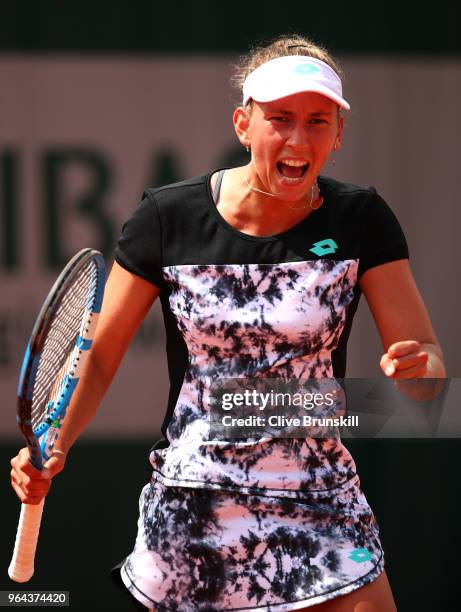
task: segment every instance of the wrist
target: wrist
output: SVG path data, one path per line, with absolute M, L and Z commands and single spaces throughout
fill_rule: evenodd
M 427 352 L 428 356 L 427 368 L 423 378 L 433 379 L 442 379 L 447 377 L 444 361 L 443 354 L 439 346 L 432 344 L 422 344 L 423 350 Z

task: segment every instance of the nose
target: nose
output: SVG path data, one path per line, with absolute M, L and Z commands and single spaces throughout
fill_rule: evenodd
M 295 149 L 304 151 L 309 149 L 310 145 L 309 137 L 304 122 L 293 122 L 287 138 L 287 145 L 288 145 Z

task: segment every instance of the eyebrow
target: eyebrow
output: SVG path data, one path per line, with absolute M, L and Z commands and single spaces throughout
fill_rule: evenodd
M 330 111 L 316 111 L 308 114 L 312 117 L 331 116 L 333 113 Z M 281 109 L 271 109 L 273 110 L 268 110 L 265 112 L 270 113 L 276 113 L 284 115 L 290 115 L 294 114 L 290 111 L 285 110 Z

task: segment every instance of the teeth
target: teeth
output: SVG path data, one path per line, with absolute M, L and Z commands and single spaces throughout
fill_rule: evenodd
M 287 165 L 295 167 L 299 167 L 307 165 L 307 162 L 288 159 L 281 160 L 281 162 Z

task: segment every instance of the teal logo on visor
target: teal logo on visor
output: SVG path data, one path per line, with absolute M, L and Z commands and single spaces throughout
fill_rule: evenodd
M 298 74 L 315 74 L 319 72 L 320 72 L 320 68 L 314 64 L 312 63 L 302 63 L 295 67 L 294 72 Z
M 314 243 L 314 248 L 308 250 L 312 252 L 319 256 L 335 253 L 338 248 L 338 246 L 333 239 L 325 239 L 318 242 Z

